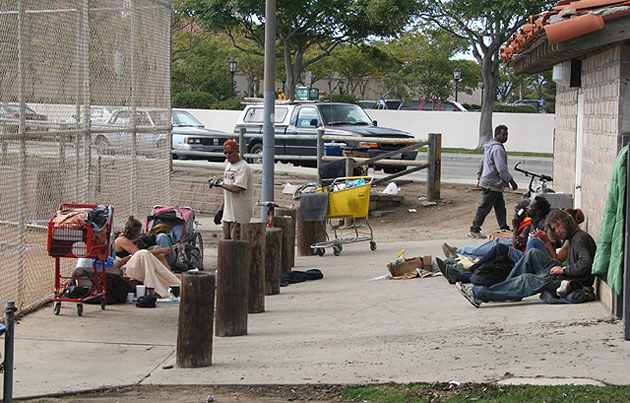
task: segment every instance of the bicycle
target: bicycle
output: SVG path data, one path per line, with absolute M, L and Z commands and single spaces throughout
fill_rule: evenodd
M 514 169 L 519 172 L 523 173 L 525 176 L 530 178 L 528 187 L 528 191 L 524 193 L 524 197 L 529 198 L 532 193 L 555 193 L 555 191 L 547 186 L 547 182 L 552 182 L 553 178 L 547 175 L 534 173 L 518 167 L 524 161 L 520 161 L 515 164 Z M 534 180 L 537 180 L 537 184 L 535 188 L 533 186 Z

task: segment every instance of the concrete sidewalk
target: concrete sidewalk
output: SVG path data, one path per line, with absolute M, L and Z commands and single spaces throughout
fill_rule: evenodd
M 84 317 L 77 317 L 74 304 L 64 303 L 59 316 L 53 316 L 51 305 L 26 316 L 16 325 L 14 397 L 23 397 L 132 384 L 260 384 L 426 382 L 442 381 L 562 383 L 566 382 L 630 384 L 630 343 L 623 341 L 621 322 L 612 321 L 598 302 L 576 305 L 548 306 L 535 296 L 517 303 L 487 304 L 475 309 L 442 276 L 402 281 L 372 280 L 387 273 L 386 264 L 395 258 L 400 249 L 405 249 L 407 256 L 430 254 L 441 257 L 440 241 L 379 243 L 376 251 L 370 252 L 367 242 L 346 245 L 338 258 L 328 251 L 324 257 L 297 257 L 295 270 L 321 269 L 325 279 L 290 285 L 278 295 L 266 297 L 266 312 L 248 315 L 248 336 L 213 338 L 213 366 L 199 369 L 175 369 L 178 304 L 160 304 L 156 309 L 140 309 L 131 304 L 113 305 L 102 311 L 98 305 L 86 305 Z M 448 240 L 453 245 L 464 246 L 472 240 Z

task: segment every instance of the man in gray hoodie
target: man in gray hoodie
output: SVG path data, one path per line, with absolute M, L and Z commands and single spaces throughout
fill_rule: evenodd
M 468 236 L 472 238 L 487 238 L 481 232 L 481 227 L 486 217 L 492 208 L 494 209 L 497 221 L 500 228 L 509 230 L 506 220 L 506 211 L 503 193 L 505 187 L 511 186 L 515 191 L 518 187 L 507 167 L 507 157 L 505 149 L 503 145 L 508 139 L 508 128 L 504 125 L 500 125 L 495 128 L 493 139 L 484 144 L 484 152 L 477 175 L 477 187 L 482 189 L 482 200 L 477 210 Z

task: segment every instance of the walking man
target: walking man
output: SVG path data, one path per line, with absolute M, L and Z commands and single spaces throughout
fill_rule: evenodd
M 518 187 L 507 167 L 507 157 L 505 149 L 503 145 L 508 139 L 508 128 L 504 125 L 500 125 L 495 128 L 494 135 L 494 139 L 487 142 L 484 146 L 484 152 L 477 175 L 477 187 L 482 189 L 482 199 L 477 209 L 468 237 L 479 239 L 487 238 L 481 232 L 481 227 L 486 217 L 492 208 L 494 208 L 496 219 L 501 230 L 509 230 L 506 220 L 506 211 L 503 193 L 505 187 L 511 186 L 512 190 L 516 190 Z
M 233 140 L 228 140 L 223 144 L 224 153 L 226 157 L 224 174 L 222 183 L 212 182 L 211 186 L 218 186 L 222 188 L 224 192 L 224 198 L 218 216 L 222 215 L 224 239 L 240 240 L 241 228 L 241 224 L 245 223 L 249 223 L 252 213 L 252 205 L 253 183 L 251 169 L 246 161 L 239 159 L 239 148 L 237 143 Z

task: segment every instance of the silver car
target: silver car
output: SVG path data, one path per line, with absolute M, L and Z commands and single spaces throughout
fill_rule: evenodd
M 218 130 L 205 128 L 193 115 L 186 111 L 182 110 L 172 110 L 172 142 L 173 158 L 177 159 L 198 158 L 213 160 L 224 160 L 223 156 L 216 157 L 191 154 L 187 152 L 223 152 L 222 144 L 228 138 L 227 134 Z

